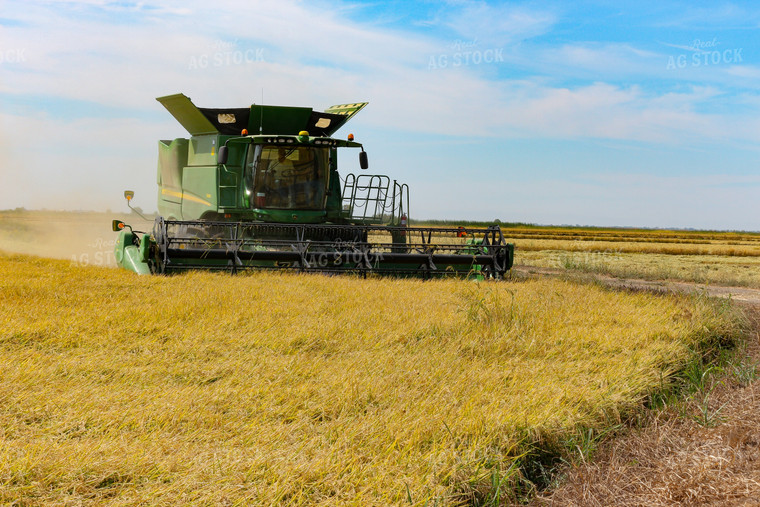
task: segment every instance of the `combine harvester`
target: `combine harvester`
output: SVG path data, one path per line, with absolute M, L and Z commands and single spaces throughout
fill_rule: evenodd
M 501 279 L 513 264 L 514 246 L 506 242 L 498 225 L 482 228 L 408 227 L 409 188 L 384 175 L 348 174 L 342 180 L 337 165 L 338 148 L 358 148 L 361 169 L 368 168 L 367 154 L 350 133 L 346 140 L 330 137 L 367 103 L 336 105 L 320 113 L 309 108 L 253 105 L 247 108 L 223 109 L 197 108 L 186 95 L 178 94 L 157 99 L 192 136 L 159 143 L 158 174 L 158 216 L 150 234 L 134 230 L 122 221 L 114 220 L 113 230 L 120 232 L 114 251 L 118 265 L 141 274 L 167 274 L 193 269 L 236 271 L 248 269 L 288 269 L 306 272 L 346 272 L 364 275 L 371 273 L 428 277 L 454 275 Z M 135 193 L 126 191 L 128 206 Z

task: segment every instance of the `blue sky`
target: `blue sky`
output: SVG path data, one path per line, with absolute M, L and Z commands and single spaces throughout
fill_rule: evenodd
M 358 101 L 371 103 L 337 135 L 353 132 L 370 154 L 370 170 L 410 183 L 413 217 L 518 221 L 537 223 L 760 230 L 760 36 L 760 9 L 751 2 L 639 2 L 330 1 L 170 2 L 32 1 L 3 0 L 0 27 L 0 209 L 18 208 L 122 210 L 122 189 L 135 189 L 137 206 L 155 210 L 157 140 L 187 135 L 154 98 L 182 91 L 201 107 L 243 107 L 255 102 L 325 108 L 333 104 Z M 341 157 L 342 173 L 359 170 L 355 153 Z

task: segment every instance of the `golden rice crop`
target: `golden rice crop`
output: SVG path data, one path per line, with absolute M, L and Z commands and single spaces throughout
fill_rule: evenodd
M 171 277 L 140 277 L 128 272 L 28 257 L 0 255 L 0 502 L 25 504 L 148 505 L 209 504 L 236 505 L 452 505 L 483 500 L 514 482 L 516 460 L 533 445 L 554 449 L 580 427 L 603 427 L 617 422 L 689 356 L 689 347 L 730 330 L 708 301 L 606 291 L 599 287 L 552 280 L 488 283 L 457 280 L 423 281 L 262 273 L 237 277 L 203 272 Z
M 503 229 L 504 236 L 514 242 L 519 251 L 561 250 L 579 252 L 649 253 L 653 254 L 678 255 L 760 256 L 760 234 L 741 232 L 689 231 L 581 228 L 518 228 Z
M 570 269 L 588 272 L 601 273 L 623 278 L 643 278 L 653 280 L 672 280 L 702 283 L 725 286 L 742 286 L 760 288 L 760 257 L 704 255 L 676 255 L 633 253 L 548 251 L 521 252 L 519 259 L 520 264 L 533 266 Z
M 616 228 L 609 229 L 572 227 L 568 228 L 557 227 L 547 228 L 529 228 L 509 227 L 504 229 L 513 237 L 519 238 L 576 240 L 609 241 L 659 242 L 663 243 L 674 242 L 691 242 L 695 243 L 724 242 L 756 243 L 760 242 L 760 234 L 748 232 L 717 231 L 673 230 L 626 229 Z
M 561 250 L 575 252 L 637 253 L 676 255 L 707 255 L 726 256 L 749 257 L 760 256 L 760 244 L 756 243 L 746 244 L 737 244 L 721 242 L 715 243 L 671 243 L 624 241 L 620 242 L 606 241 L 588 241 L 545 239 L 512 239 L 507 236 L 507 239 L 514 242 L 518 251 Z

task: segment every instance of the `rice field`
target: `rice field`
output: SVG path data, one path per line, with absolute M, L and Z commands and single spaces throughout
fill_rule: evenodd
M 459 280 L 420 281 L 267 273 L 236 276 L 196 272 L 174 277 L 139 277 L 129 272 L 70 261 L 0 253 L 0 504 L 38 505 L 499 505 L 528 494 L 545 466 L 558 459 L 573 460 L 590 428 L 601 434 L 638 412 L 649 394 L 668 385 L 668 379 L 703 345 L 734 340 L 743 332 L 731 307 L 704 299 L 615 292 L 559 280 L 539 280 L 487 283 Z
M 548 251 L 616 253 L 616 254 L 633 253 L 661 254 L 668 255 L 723 256 L 750 257 L 760 255 L 760 233 L 715 231 L 604 229 L 564 228 L 510 228 L 503 228 L 505 236 L 523 251 Z
M 665 280 L 682 281 L 723 286 L 760 288 L 760 257 L 705 255 L 682 255 L 600 252 L 572 252 L 560 250 L 520 251 L 519 262 L 524 265 L 606 274 L 621 278 L 639 278 L 649 280 Z
M 672 280 L 731 286 L 739 286 L 760 288 L 760 234 L 744 232 L 641 230 L 621 229 L 543 228 L 508 227 L 503 229 L 505 236 L 516 245 L 516 264 L 600 273 L 625 278 L 641 278 L 653 280 Z

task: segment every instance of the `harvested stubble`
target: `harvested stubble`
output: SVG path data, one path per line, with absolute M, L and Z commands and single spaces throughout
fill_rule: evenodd
M 64 262 L 0 254 L 0 501 L 30 504 L 165 505 L 190 504 L 323 505 L 461 504 L 508 496 L 518 481 L 513 463 L 531 445 L 560 451 L 580 426 L 601 428 L 616 423 L 689 356 L 688 347 L 735 332 L 730 319 L 704 300 L 617 293 L 555 280 L 494 283 L 448 280 L 430 282 L 262 273 L 237 277 L 199 272 L 175 277 L 141 277 L 114 269 L 77 267 Z

